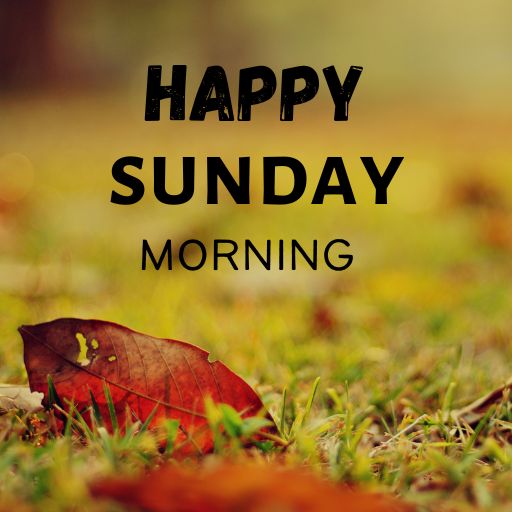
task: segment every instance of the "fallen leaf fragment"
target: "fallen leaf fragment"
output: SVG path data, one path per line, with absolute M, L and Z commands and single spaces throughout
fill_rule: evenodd
M 305 471 L 285 469 L 275 465 L 235 464 L 225 463 L 212 469 L 182 468 L 169 465 L 139 478 L 110 479 L 94 482 L 90 488 L 93 498 L 105 498 L 117 501 L 123 505 L 148 512 L 254 512 L 280 511 L 293 512 L 411 512 L 416 509 L 411 505 L 381 494 L 368 493 L 325 481 Z
M 497 404 L 502 401 L 505 397 L 509 395 L 512 388 L 512 378 L 505 384 L 495 389 L 464 407 L 451 412 L 452 417 L 459 420 L 463 420 L 470 425 L 473 425 L 479 422 L 485 415 L 492 406 Z
M 17 386 L 5 384 L 0 384 L 0 414 L 12 410 L 23 410 L 29 413 L 34 413 L 43 409 L 42 405 L 43 393 L 37 392 L 32 392 L 28 386 Z
M 48 401 L 48 376 L 51 376 L 56 392 L 62 402 L 73 401 L 80 412 L 90 407 L 92 393 L 106 426 L 112 430 L 115 422 L 121 426 L 134 417 L 142 422 L 151 417 L 150 426 L 155 426 L 167 418 L 179 420 L 180 428 L 177 444 L 186 446 L 188 450 L 202 453 L 211 451 L 213 444 L 205 413 L 205 400 L 208 396 L 213 402 L 228 404 L 244 417 L 259 415 L 264 408 L 262 402 L 250 386 L 219 361 L 209 362 L 208 353 L 200 348 L 181 341 L 157 338 L 136 332 L 118 324 L 97 320 L 82 320 L 68 318 L 32 326 L 23 326 L 19 329 L 24 342 L 24 359 L 32 391 L 42 392 Z M 117 421 L 113 422 L 105 386 L 109 389 Z

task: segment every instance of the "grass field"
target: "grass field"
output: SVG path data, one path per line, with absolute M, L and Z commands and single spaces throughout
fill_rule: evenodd
M 511 375 L 512 242 L 511 160 L 505 123 L 496 115 L 469 118 L 453 110 L 448 113 L 402 109 L 392 123 L 384 111 L 359 112 L 349 127 L 308 119 L 285 129 L 274 119 L 250 126 L 170 125 L 146 126 L 136 108 L 105 98 L 93 116 L 89 99 L 63 98 L 49 102 L 17 98 L 3 108 L 10 131 L 2 136 L 0 154 L 17 153 L 3 168 L 16 166 L 23 188 L 0 201 L 0 383 L 26 384 L 18 326 L 67 316 L 111 320 L 155 336 L 186 340 L 208 350 L 253 385 L 263 399 L 289 445 L 257 455 L 289 465 L 306 465 L 327 477 L 393 493 L 433 511 L 482 509 L 509 510 L 512 505 L 512 449 L 509 444 L 512 416 L 508 395 L 485 409 L 475 423 L 453 412 L 506 382 Z M 108 202 L 113 184 L 109 169 L 116 158 L 126 154 L 169 157 L 219 155 L 234 163 L 237 156 L 251 155 L 256 163 L 264 154 L 288 154 L 300 158 L 314 177 L 326 156 L 344 155 L 359 204 L 347 207 L 334 201 L 314 207 L 305 200 L 289 207 L 235 206 L 227 199 L 223 205 L 205 207 L 201 193 L 189 204 L 175 208 L 156 204 L 150 197 L 134 207 L 115 207 Z M 158 465 L 173 454 L 160 454 L 151 432 L 123 438 L 98 434 L 86 445 L 74 435 L 47 439 L 40 424 L 16 411 L 0 416 L 0 498 L 4 506 L 41 510 L 112 510 L 88 497 L 87 483 L 106 475 L 130 473 Z M 295 272 L 175 271 L 140 271 L 140 239 L 227 238 L 325 240 L 340 236 L 351 242 L 355 264 L 344 272 L 300 270 Z M 406 156 L 391 188 L 387 207 L 372 205 L 372 186 L 358 166 L 358 157 L 369 154 L 386 161 L 393 154 Z M 237 448 L 229 443 L 211 457 L 230 457 Z M 27 437 L 27 424 L 36 433 Z

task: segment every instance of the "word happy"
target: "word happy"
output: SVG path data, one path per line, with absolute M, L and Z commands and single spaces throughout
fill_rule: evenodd
M 162 84 L 162 66 L 149 66 L 147 83 L 145 121 L 160 121 L 160 102 L 170 98 L 169 120 L 184 120 L 186 116 L 185 110 L 187 65 L 173 65 L 172 70 L 172 81 L 169 85 Z M 224 69 L 220 66 L 210 66 L 206 70 L 199 86 L 188 118 L 192 121 L 203 121 L 208 112 L 217 111 L 219 121 L 235 121 L 229 83 Z M 280 121 L 293 121 L 295 106 L 308 102 L 316 96 L 320 86 L 319 76 L 314 69 L 308 66 L 298 66 L 284 69 L 281 74 L 280 111 Z M 255 66 L 240 70 L 238 86 L 238 108 L 237 117 L 238 121 L 251 121 L 252 106 L 269 101 L 275 94 L 277 87 L 277 78 L 273 70 L 265 66 Z M 323 74 L 334 105 L 334 121 L 348 121 L 348 106 L 363 69 L 357 66 L 351 66 L 342 84 L 334 66 L 323 68 Z M 254 87 L 254 83 L 261 83 L 261 87 Z

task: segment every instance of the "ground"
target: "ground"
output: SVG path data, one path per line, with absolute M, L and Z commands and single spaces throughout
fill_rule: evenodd
M 11 129 L 2 142 L 2 153 L 11 153 L 26 185 L 19 198 L 4 197 L 0 205 L 0 309 L 0 383 L 27 383 L 18 326 L 68 316 L 111 320 L 152 335 L 185 340 L 205 348 L 254 386 L 276 421 L 287 444 L 258 455 L 288 465 L 306 465 L 327 477 L 398 495 L 429 510 L 509 509 L 511 504 L 512 452 L 508 442 L 512 418 L 508 400 L 500 398 L 470 424 L 455 411 L 505 383 L 510 378 L 512 283 L 510 220 L 512 216 L 505 126 L 496 115 L 468 119 L 458 112 L 409 111 L 402 107 L 391 127 L 378 109 L 360 113 L 348 128 L 309 118 L 284 131 L 277 120 L 245 127 L 223 127 L 211 135 L 212 126 L 145 125 L 139 112 L 108 97 L 93 117 L 88 101 L 65 97 L 42 101 L 17 98 L 3 109 Z M 158 205 L 149 197 L 139 206 L 117 208 L 108 202 L 113 183 L 109 170 L 115 159 L 131 153 L 149 157 L 164 154 L 178 162 L 181 156 L 224 155 L 233 162 L 242 155 L 288 154 L 302 158 L 314 176 L 327 156 L 346 155 L 358 205 L 348 207 L 335 200 L 314 207 L 305 200 L 291 207 L 234 206 L 227 197 L 224 205 L 205 207 L 203 195 L 181 208 Z M 0 486 L 3 503 L 43 510 L 105 510 L 87 495 L 87 483 L 107 475 L 133 472 L 159 464 L 171 454 L 160 454 L 150 432 L 124 439 L 98 435 L 86 445 L 73 434 L 53 439 L 40 435 L 35 419 L 14 411 L 0 417 Z M 325 240 L 340 236 L 350 241 L 355 263 L 344 272 L 300 270 L 295 272 L 237 271 L 140 271 L 140 239 L 227 238 Z M 373 205 L 371 184 L 356 161 L 368 153 L 384 161 L 394 154 L 406 157 L 390 189 L 388 205 Z M 221 446 L 213 458 L 232 456 L 233 446 Z M 27 436 L 27 422 L 37 433 Z

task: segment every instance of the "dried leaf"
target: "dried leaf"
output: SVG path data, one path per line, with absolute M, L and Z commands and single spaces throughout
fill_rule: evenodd
M 271 510 L 293 512 L 412 512 L 415 507 L 383 495 L 368 493 L 327 482 L 305 471 L 285 469 L 275 465 L 246 465 L 225 463 L 212 469 L 182 468 L 169 465 L 137 479 L 112 479 L 96 482 L 91 487 L 91 495 L 96 498 L 108 498 L 125 505 L 149 512 L 237 512 L 241 510 L 248 512 L 266 512 Z
M 451 412 L 452 417 L 459 420 L 463 420 L 470 425 L 473 425 L 479 422 L 485 415 L 489 409 L 491 407 L 499 403 L 509 394 L 512 387 L 512 378 L 504 385 L 499 387 L 464 407 Z
M 263 409 L 262 403 L 251 387 L 219 361 L 209 362 L 207 352 L 193 345 L 179 341 L 156 338 L 133 331 L 118 324 L 96 320 L 60 319 L 48 323 L 21 327 L 20 332 L 24 342 L 24 356 L 31 389 L 45 394 L 48 400 L 48 375 L 51 375 L 54 387 L 61 400 L 73 400 L 79 411 L 85 411 L 90 405 L 91 392 L 102 416 L 110 429 L 116 421 L 122 427 L 130 415 L 143 422 L 154 413 L 149 426 L 156 426 L 165 418 L 177 419 L 180 423 L 180 433 L 176 444 L 185 443 L 190 451 L 209 452 L 212 448 L 212 437 L 204 411 L 204 400 L 209 396 L 216 403 L 227 403 L 244 417 L 258 415 Z M 113 398 L 109 404 L 109 394 Z
M 5 384 L 0 384 L 0 414 L 7 411 L 20 409 L 30 413 L 34 413 L 42 410 L 42 404 L 43 394 L 38 392 L 32 392 L 28 386 L 16 386 Z

